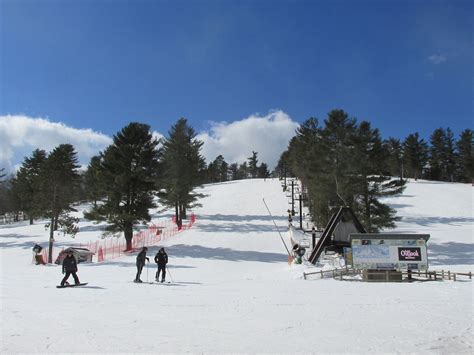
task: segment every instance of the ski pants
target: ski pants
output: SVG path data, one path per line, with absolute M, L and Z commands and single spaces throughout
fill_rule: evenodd
M 164 281 L 166 277 L 166 265 L 162 265 L 158 264 L 158 270 L 157 270 L 155 279 L 158 281 L 159 280 L 160 272 L 162 276 L 161 279 L 163 281 Z
M 66 271 L 65 275 L 61 282 L 61 284 L 62 286 L 66 284 L 67 280 L 72 273 L 73 279 L 74 277 L 75 284 L 79 284 L 80 282 L 78 277 L 76 273 L 76 271 Z
M 136 281 L 140 280 L 141 273 L 144 266 L 144 264 L 138 264 L 137 267 L 137 274 L 135 279 Z

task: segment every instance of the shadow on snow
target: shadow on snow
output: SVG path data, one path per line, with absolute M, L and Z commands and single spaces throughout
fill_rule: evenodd
M 428 244 L 428 257 L 430 265 L 470 265 L 474 264 L 474 244 L 461 243 L 449 242 L 450 243 L 434 244 Z
M 199 245 L 189 245 L 179 244 L 168 248 L 173 256 L 185 258 L 187 257 L 194 258 L 198 258 L 214 260 L 243 261 L 253 261 L 270 263 L 286 261 L 287 259 L 286 254 L 273 253 L 267 252 L 234 250 L 232 249 L 219 247 L 215 248 L 206 247 Z

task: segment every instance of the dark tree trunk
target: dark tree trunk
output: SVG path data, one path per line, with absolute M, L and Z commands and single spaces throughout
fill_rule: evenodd
M 180 204 L 177 202 L 176 201 L 175 208 L 175 213 L 176 223 L 179 231 L 181 229 L 182 225 L 182 220 L 180 212 L 181 208 Z
M 124 227 L 124 234 L 126 242 L 126 250 L 124 251 L 128 251 L 132 250 L 133 229 L 133 226 L 128 226 Z
M 182 220 L 187 218 L 187 214 L 186 207 L 185 205 L 181 205 L 180 208 L 181 212 L 180 210 L 180 218 L 181 216 L 180 220 L 182 221 Z
M 58 229 L 58 225 L 59 215 L 57 215 L 59 214 L 55 215 L 54 220 L 54 231 L 57 231 Z
M 54 233 L 54 217 L 55 216 L 51 217 L 50 226 L 50 231 L 49 246 L 48 259 L 48 263 L 51 264 L 53 263 L 53 257 L 52 255 L 53 251 Z

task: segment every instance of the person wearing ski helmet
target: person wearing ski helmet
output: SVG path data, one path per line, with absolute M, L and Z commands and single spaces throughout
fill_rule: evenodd
M 135 282 L 141 283 L 142 281 L 140 278 L 142 270 L 145 264 L 145 260 L 149 262 L 149 258 L 147 256 L 146 258 L 147 247 L 143 247 L 139 254 L 137 256 L 136 260 L 137 272 L 136 277 L 134 281 Z
M 66 256 L 63 261 L 62 264 L 62 271 L 65 275 L 61 282 L 61 286 L 64 286 L 67 282 L 67 280 L 72 273 L 73 277 L 76 285 L 80 283 L 79 279 L 76 273 L 78 272 L 77 262 L 73 254 L 73 250 L 67 250 L 66 252 Z
M 160 248 L 154 259 L 157 264 L 158 268 L 155 279 L 158 283 L 160 274 L 161 272 L 161 280 L 162 284 L 165 280 L 166 276 L 166 265 L 168 262 L 168 256 L 164 248 Z

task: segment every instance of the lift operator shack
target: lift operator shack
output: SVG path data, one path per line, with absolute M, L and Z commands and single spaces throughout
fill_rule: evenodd
M 394 270 L 398 271 L 409 270 L 425 271 L 428 269 L 427 246 L 427 242 L 430 237 L 430 234 L 400 234 L 354 233 L 349 235 L 349 240 L 351 245 L 352 263 L 354 268 L 365 270 Z

